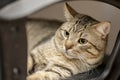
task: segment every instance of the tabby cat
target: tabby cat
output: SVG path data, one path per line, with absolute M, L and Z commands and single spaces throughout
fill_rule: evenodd
M 110 31 L 110 23 L 106 21 L 107 22 L 100 22 L 87 15 L 81 14 L 80 14 L 74 10 L 71 6 L 66 3 L 64 9 L 65 17 L 67 21 L 61 25 L 53 37 L 49 40 L 36 47 L 36 48 L 32 50 L 28 57 L 28 73 L 27 80 L 58 80 L 65 79 L 76 74 L 86 72 L 95 68 L 101 64 L 104 56 L 105 46 L 106 48 L 107 37 Z

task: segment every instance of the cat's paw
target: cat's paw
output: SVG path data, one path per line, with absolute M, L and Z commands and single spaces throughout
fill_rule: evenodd
M 26 80 L 41 80 L 39 76 L 37 75 L 32 75 L 28 76 Z
M 42 79 L 31 77 L 27 77 L 27 79 L 25 80 L 40 80 Z
M 31 75 L 27 76 L 27 80 L 59 80 L 60 76 L 58 74 L 51 72 L 39 71 Z

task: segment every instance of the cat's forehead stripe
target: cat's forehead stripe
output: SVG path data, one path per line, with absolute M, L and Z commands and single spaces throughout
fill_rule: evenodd
M 85 30 L 87 26 L 88 28 L 88 25 L 91 25 L 95 23 L 93 22 L 98 22 L 92 18 L 88 16 L 85 15 L 80 17 L 79 16 L 78 21 L 77 19 L 72 30 L 75 32 L 79 32 Z
M 92 26 L 93 22 L 96 22 L 96 20 L 95 20 L 89 16 L 83 15 L 85 16 L 80 17 L 76 22 L 78 21 L 78 24 L 76 25 L 82 25 L 83 27 L 83 28 L 87 26 L 89 24 L 91 24 Z

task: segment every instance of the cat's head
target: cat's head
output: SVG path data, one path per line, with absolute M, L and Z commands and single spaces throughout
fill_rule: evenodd
M 58 51 L 65 55 L 67 58 L 72 59 L 79 59 L 84 61 L 89 64 L 96 64 L 102 61 L 102 59 L 104 55 L 105 48 L 107 39 L 107 35 L 109 34 L 110 28 L 110 23 L 106 21 L 107 22 L 100 22 L 96 20 L 89 16 L 77 13 L 77 12 L 66 3 L 65 6 L 64 13 L 65 11 L 65 17 L 67 21 L 56 31 L 54 42 L 55 42 L 55 45 Z

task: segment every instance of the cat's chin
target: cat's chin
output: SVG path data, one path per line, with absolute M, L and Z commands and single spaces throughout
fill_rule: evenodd
M 65 57 L 69 59 L 78 59 L 78 58 L 70 56 L 65 54 Z
M 64 53 L 67 58 L 72 59 L 79 59 L 78 56 L 73 53 L 72 50 L 68 50 Z
M 73 51 L 68 51 L 64 49 L 57 49 L 57 51 L 63 54 L 66 58 L 71 59 L 79 59 L 76 55 L 72 55 L 75 54 L 71 52 Z

